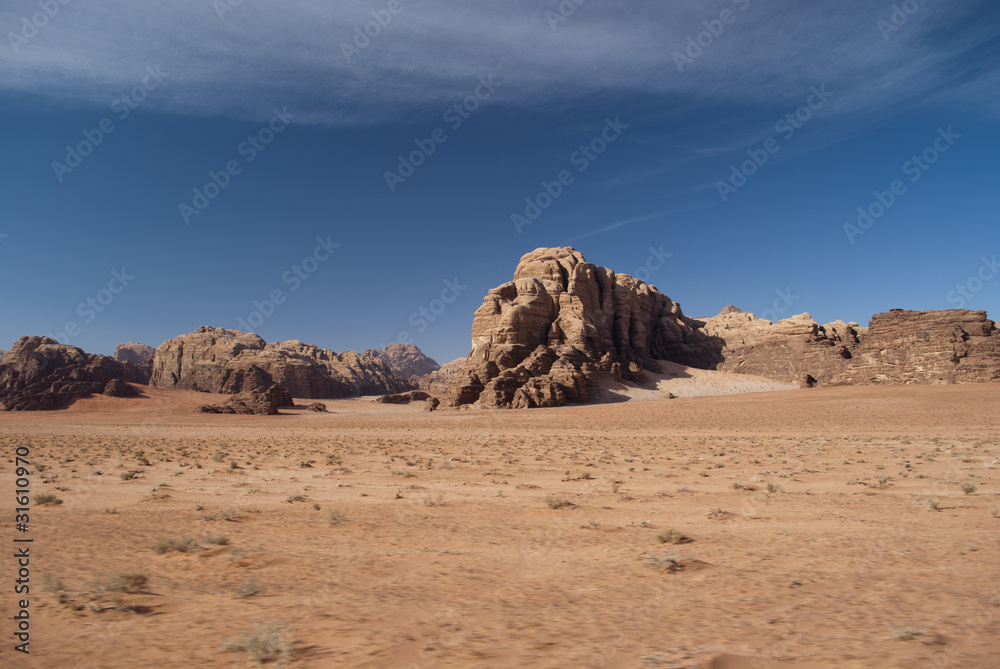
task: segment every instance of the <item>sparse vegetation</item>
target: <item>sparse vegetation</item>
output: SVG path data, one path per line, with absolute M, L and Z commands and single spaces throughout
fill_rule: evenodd
M 967 495 L 974 494 L 977 490 L 977 486 L 971 482 L 967 481 L 961 484 L 960 488 L 963 493 Z
M 92 582 L 92 587 L 95 594 L 112 593 L 134 593 L 143 591 L 146 587 L 148 583 L 148 578 L 145 574 L 137 572 L 115 572 L 108 575 L 96 578 Z
M 200 546 L 192 537 L 185 537 L 180 539 L 170 538 L 162 538 L 157 541 L 153 549 L 156 554 L 165 554 L 171 552 L 189 553 L 197 551 Z
M 235 590 L 235 597 L 242 599 L 247 598 L 264 592 L 263 587 L 259 586 L 253 577 L 251 577 L 243 584 Z
M 562 498 L 552 496 L 548 496 L 545 500 L 547 505 L 551 509 L 560 509 L 569 506 L 573 506 L 572 502 Z
M 43 493 L 41 494 L 36 494 L 33 499 L 36 505 L 42 506 L 43 505 L 59 505 L 63 503 L 63 500 L 59 499 L 55 494 Z
M 329 515 L 329 525 L 338 525 L 347 522 L 347 518 L 338 510 L 332 510 Z
M 238 640 L 227 639 L 223 646 L 227 650 L 246 652 L 256 663 L 282 665 L 289 660 L 289 648 L 288 631 L 276 621 L 256 622 L 252 629 L 241 633 Z
M 666 528 L 656 535 L 657 541 L 661 543 L 674 544 L 682 543 L 691 540 L 681 532 L 673 528 Z

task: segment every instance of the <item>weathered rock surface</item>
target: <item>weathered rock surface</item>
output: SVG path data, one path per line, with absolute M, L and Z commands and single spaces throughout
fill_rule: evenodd
M 441 394 L 447 393 L 456 377 L 466 367 L 467 357 L 462 357 L 454 360 L 442 366 L 437 370 L 421 376 L 411 377 L 410 380 L 415 383 L 418 389 Z
M 889 312 L 877 314 L 873 317 L 848 368 L 837 378 L 837 383 L 849 385 L 864 384 L 930 384 L 980 382 L 994 382 L 1000 380 L 1000 332 L 984 311 L 956 310 L 926 311 L 922 312 L 894 309 Z
M 379 358 L 385 362 L 393 373 L 400 377 L 405 379 L 427 375 L 440 369 L 440 365 L 434 360 L 424 355 L 418 347 L 412 344 L 392 343 L 381 349 L 377 350 L 371 349 L 364 351 L 362 355 Z
M 475 403 L 482 407 L 522 407 L 553 406 L 590 401 L 592 388 L 600 374 L 612 374 L 613 368 L 624 378 L 641 382 L 644 369 L 655 369 L 658 358 L 706 368 L 716 363 L 722 344 L 694 327 L 694 321 L 684 316 L 679 305 L 649 285 L 630 276 L 591 264 L 572 247 L 538 249 L 522 257 L 515 271 L 514 280 L 489 291 L 482 306 L 476 311 L 472 331 L 472 349 L 463 368 L 449 390 L 448 403 L 453 406 Z
M 2 362 L 7 353 L 7 351 L 5 350 L 0 350 L 0 362 Z
M 133 398 L 141 396 L 139 391 L 127 383 L 118 379 L 111 379 L 106 385 L 101 394 L 107 396 L 123 398 Z
M 196 411 L 200 413 L 227 414 L 254 415 L 278 415 L 279 411 L 270 392 L 262 392 L 248 391 L 234 394 L 221 404 L 208 404 L 197 407 Z
M 435 397 L 429 397 L 425 402 L 424 411 L 431 412 L 437 410 L 440 404 L 439 398 Z
M 719 315 L 701 322 L 701 328 L 707 335 L 726 342 L 720 353 L 720 361 L 713 367 L 717 370 L 755 375 L 786 382 L 802 384 L 807 376 L 813 378 L 813 385 L 829 385 L 846 370 L 858 346 L 860 329 L 857 323 L 834 322 L 820 326 L 807 312 L 774 323 L 745 312 L 723 310 Z
M 292 396 L 288 390 L 282 386 L 278 385 L 274 385 L 265 392 L 277 408 L 290 407 L 294 407 L 294 401 Z
M 140 383 L 148 384 L 152 371 L 155 349 L 146 345 L 134 342 L 126 342 L 118 345 L 115 350 L 114 358 L 121 362 L 127 362 L 135 365 L 138 371 L 138 375 L 137 379 Z
M 374 401 L 378 403 L 389 404 L 406 404 L 413 401 L 424 401 L 432 398 L 427 392 L 416 390 L 412 390 L 405 393 L 395 394 L 389 394 L 378 397 Z
M 295 397 L 307 399 L 321 399 L 404 392 L 414 386 L 395 375 L 381 359 L 364 356 L 352 351 L 339 354 L 294 340 L 268 344 L 259 335 L 220 328 L 202 327 L 196 331 L 165 342 L 156 351 L 150 385 L 218 393 L 261 392 L 276 384 L 283 386 Z
M 77 347 L 62 345 L 52 339 L 44 337 L 21 337 L 0 363 L 0 405 L 5 410 L 41 410 L 58 408 L 75 400 L 103 392 L 112 379 L 135 382 L 137 371 L 133 365 L 116 361 L 111 357 L 86 353 Z
M 306 408 L 308 411 L 315 412 L 327 412 L 327 406 L 323 403 L 318 402 L 314 402 L 309 404 Z

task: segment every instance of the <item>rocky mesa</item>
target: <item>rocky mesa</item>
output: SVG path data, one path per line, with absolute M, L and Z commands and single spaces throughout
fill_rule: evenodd
M 281 385 L 295 397 L 306 399 L 327 399 L 366 395 L 379 395 L 403 392 L 412 389 L 412 384 L 394 374 L 382 360 L 350 351 L 340 354 L 298 341 L 268 343 L 256 334 L 227 329 L 203 326 L 196 331 L 165 342 L 157 348 L 154 358 L 150 385 L 165 388 L 177 388 L 217 393 L 264 392 L 274 385 Z
M 582 254 L 571 247 L 538 249 L 521 257 L 511 281 L 489 291 L 474 317 L 472 329 L 472 350 L 450 389 L 447 403 L 453 407 L 473 403 L 481 407 L 538 407 L 590 401 L 592 388 L 600 374 L 641 381 L 644 369 L 656 369 L 657 358 L 708 368 L 716 363 L 723 343 L 695 327 L 694 321 L 684 316 L 679 305 L 649 285 L 628 275 L 588 263 Z

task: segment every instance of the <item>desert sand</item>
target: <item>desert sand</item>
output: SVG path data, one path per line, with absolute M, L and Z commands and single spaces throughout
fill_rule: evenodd
M 644 395 L 649 400 L 517 411 L 422 411 L 422 406 L 377 405 L 368 398 L 328 401 L 326 415 L 294 409 L 272 417 L 200 415 L 192 412 L 206 394 L 143 387 L 142 399 L 93 397 L 60 411 L 0 414 L 5 534 L 15 536 L 11 493 L 15 446 L 29 446 L 33 464 L 32 491 L 62 500 L 32 508 L 31 656 L 14 653 L 7 630 L 0 665 L 17 667 L 255 667 L 240 634 L 271 624 L 280 660 L 294 667 L 491 668 L 844 667 L 996 667 L 1000 647 L 1000 385 L 845 387 L 706 396 L 718 384 L 676 377 Z M 3 586 L 3 609 L 14 610 L 14 595 Z M 4 551 L 3 573 L 15 573 L 10 551 Z M 655 399 L 666 388 L 679 399 Z

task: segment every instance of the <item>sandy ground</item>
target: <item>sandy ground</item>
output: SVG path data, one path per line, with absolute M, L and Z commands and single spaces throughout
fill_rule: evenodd
M 57 412 L 0 414 L 0 525 L 4 534 L 0 667 L 254 667 L 243 633 L 272 622 L 279 658 L 294 667 L 488 668 L 845 667 L 997 667 L 1000 652 L 1000 385 L 810 389 L 522 411 L 442 411 L 353 400 L 329 402 L 327 415 L 295 410 L 274 418 L 193 414 L 206 395 L 148 389 L 144 400 L 94 398 Z M 13 652 L 13 562 L 15 447 L 31 448 L 32 494 L 54 494 L 62 503 L 31 507 L 31 656 Z M 144 575 L 146 583 L 125 593 L 113 581 L 121 572 Z

